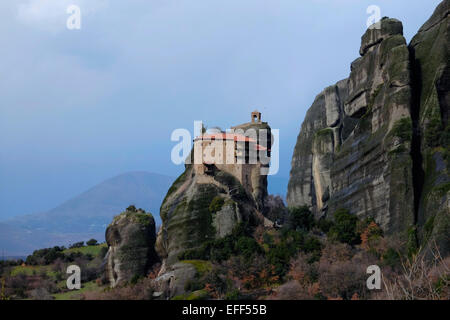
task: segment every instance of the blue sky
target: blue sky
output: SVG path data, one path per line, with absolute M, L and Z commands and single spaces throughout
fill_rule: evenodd
M 309 0 L 87 0 L 5 0 L 0 2 L 0 37 L 2 44 L 0 55 L 0 219 L 49 209 L 105 179 L 124 172 L 142 170 L 176 176 L 183 170 L 170 162 L 170 152 L 175 143 L 170 141 L 170 133 L 177 128 L 193 129 L 193 120 L 203 120 L 206 125 L 226 128 L 249 120 L 251 111 L 256 108 L 262 112 L 264 120 L 280 130 L 280 177 L 289 177 L 291 156 L 304 115 L 318 93 L 324 88 L 348 76 L 351 62 L 358 57 L 360 39 L 366 28 L 368 5 L 379 5 L 382 16 L 394 17 L 403 21 L 407 42 L 428 18 L 440 1 L 434 0 Z M 82 17 L 81 30 L 68 30 L 66 8 L 71 4 L 80 5 Z

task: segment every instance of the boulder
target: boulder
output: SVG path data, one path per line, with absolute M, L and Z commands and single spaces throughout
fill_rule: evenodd
M 158 259 L 154 248 L 156 236 L 155 235 L 155 222 L 152 215 L 142 210 L 137 210 L 131 205 L 126 211 L 116 216 L 106 230 L 106 241 L 108 245 L 108 250 L 106 258 L 107 262 L 106 269 L 108 278 L 112 288 L 124 284 L 132 280 L 146 275 L 149 269 Z

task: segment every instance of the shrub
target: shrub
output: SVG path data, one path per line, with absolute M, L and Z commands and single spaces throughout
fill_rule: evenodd
M 64 255 L 62 251 L 65 248 L 56 246 L 52 248 L 47 248 L 36 250 L 32 253 L 34 254 L 28 256 L 26 260 L 26 264 L 29 265 L 47 265 L 53 263 L 55 260 L 60 259 L 64 259 Z
M 86 244 L 88 246 L 94 246 L 98 244 L 98 241 L 95 239 L 91 239 L 87 241 Z
M 393 267 L 399 266 L 401 262 L 399 253 L 395 250 L 392 248 L 388 248 L 382 257 L 383 264 L 386 265 Z
M 359 251 L 357 255 L 354 249 L 347 244 L 335 243 L 328 243 L 324 249 L 318 265 L 318 280 L 321 293 L 329 299 L 345 299 L 349 300 L 356 295 L 364 299 L 368 297 L 369 292 L 366 286 L 366 278 L 367 280 L 366 267 L 374 263 L 368 260 L 368 258 L 364 251 Z
M 313 215 L 307 206 L 301 206 L 303 207 L 298 207 L 290 208 L 289 211 L 289 224 L 288 222 L 289 228 L 290 228 L 294 230 L 303 230 L 307 231 L 311 229 L 314 224 L 314 219 Z
M 84 246 L 84 241 L 80 241 L 82 242 L 77 242 L 69 246 L 69 248 L 80 248 Z
M 127 207 L 126 211 L 133 212 L 137 212 L 137 210 L 135 206 L 133 205 L 129 205 L 131 206 Z
M 209 210 L 211 213 L 215 213 L 221 210 L 223 206 L 224 202 L 224 200 L 222 197 L 218 196 L 214 197 L 209 206 Z
M 335 212 L 334 217 L 335 224 L 330 228 L 328 235 L 329 238 L 345 243 L 352 245 L 358 244 L 361 242 L 360 235 L 357 231 L 357 226 L 358 218 L 354 215 L 350 214 L 347 209 L 340 209 Z
M 259 253 L 261 253 L 261 248 L 254 238 L 247 237 L 240 237 L 237 242 L 235 246 L 235 250 L 237 253 L 242 255 L 246 257 L 250 257 L 254 254 Z
M 322 218 L 316 223 L 319 230 L 326 234 L 330 231 L 331 227 L 335 224 L 330 219 Z

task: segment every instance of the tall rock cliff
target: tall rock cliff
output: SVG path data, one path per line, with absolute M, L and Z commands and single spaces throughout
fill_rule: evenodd
M 412 40 L 409 46 L 412 60 L 415 95 L 412 109 L 414 127 L 415 157 L 417 165 L 415 169 L 416 184 L 418 185 L 416 201 L 417 211 L 417 221 L 420 240 L 424 241 L 430 238 L 436 241 L 441 249 L 450 253 L 450 176 L 449 172 L 450 150 L 450 127 L 449 123 L 450 101 L 450 51 L 449 47 L 450 39 L 450 1 L 446 0 L 439 5 L 432 16 L 423 26 Z
M 249 162 L 245 155 L 248 150 L 242 153 L 235 140 L 246 142 L 241 145 L 246 148 L 267 149 L 259 144 L 262 140 L 271 139 L 270 128 L 265 122 L 252 122 L 233 128 L 237 130 L 241 129 L 245 132 L 229 134 L 223 132 L 202 135 L 194 140 L 194 148 L 186 164 L 184 173 L 177 179 L 169 190 L 161 206 L 160 214 L 162 221 L 162 225 L 158 233 L 156 244 L 156 250 L 162 261 L 162 266 L 158 277 L 155 281 L 160 287 L 159 291 L 165 297 L 173 297 L 184 293 L 186 282 L 196 276 L 196 271 L 189 262 L 183 261 L 189 256 L 216 241 L 232 234 L 238 226 L 244 226 L 249 233 L 256 227 L 270 221 L 264 217 L 267 194 L 267 177 L 264 173 L 268 166 L 261 162 L 261 156 L 259 152 L 256 163 Z M 244 162 L 230 163 L 226 161 L 215 161 L 203 158 L 202 161 L 193 161 L 197 157 L 202 157 L 206 149 L 214 145 L 214 154 L 220 157 L 226 155 L 227 160 L 241 157 Z M 225 140 L 230 141 L 234 146 L 230 153 L 222 147 Z M 249 140 L 248 129 L 254 129 L 249 132 L 257 133 L 265 128 L 257 138 Z M 197 145 L 201 147 L 200 151 L 196 150 Z
M 180 254 L 189 250 L 201 247 L 205 242 L 221 238 L 232 233 L 233 229 L 242 221 L 254 226 L 264 223 L 264 218 L 257 208 L 257 201 L 247 192 L 239 181 L 233 175 L 215 168 L 213 172 L 206 174 L 197 174 L 192 164 L 187 164 L 185 171 L 174 183 L 170 189 L 161 207 L 162 225 L 157 238 L 156 248 L 159 255 L 163 260 L 164 266 L 169 268 L 179 260 Z
M 345 208 L 360 217 L 373 217 L 388 234 L 396 233 L 415 242 L 415 230 L 427 226 L 441 235 L 441 242 L 445 242 L 445 231 L 448 242 L 448 218 L 449 214 L 447 162 L 448 142 L 448 92 L 449 85 L 448 66 L 448 0 L 442 2 L 430 20 L 423 26 L 408 48 L 404 37 L 402 23 L 395 19 L 383 18 L 380 23 L 368 29 L 361 39 L 360 57 L 352 63 L 350 76 L 320 93 L 307 113 L 299 134 L 293 156 L 287 199 L 289 206 L 308 205 L 318 217 L 331 216 L 338 208 Z M 430 133 L 437 135 L 432 138 L 435 144 L 430 146 L 427 139 Z

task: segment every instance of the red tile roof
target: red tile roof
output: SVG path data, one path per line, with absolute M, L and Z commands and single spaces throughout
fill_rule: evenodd
M 263 151 L 268 149 L 267 148 L 258 144 L 257 145 L 255 140 L 249 137 L 240 134 L 232 133 L 215 133 L 211 134 L 204 134 L 194 139 L 196 140 L 193 141 L 204 140 L 210 141 L 215 140 L 232 140 L 238 142 L 250 142 L 255 143 L 255 147 L 254 148 L 259 151 Z
M 241 142 L 256 142 L 255 140 L 240 134 L 230 133 L 215 133 L 211 134 L 204 134 L 194 139 L 197 140 L 231 140 Z

